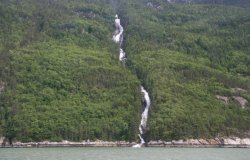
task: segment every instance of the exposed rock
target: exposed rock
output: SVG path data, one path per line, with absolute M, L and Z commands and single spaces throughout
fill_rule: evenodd
M 165 145 L 172 145 L 172 142 L 164 142 Z
M 187 142 L 189 145 L 200 145 L 201 143 L 196 139 L 188 139 Z
M 223 141 L 223 145 L 240 145 L 241 143 L 241 139 L 237 137 L 232 137 L 234 138 L 223 138 L 222 141 Z
M 206 139 L 187 139 L 186 141 L 182 140 L 174 140 L 171 142 L 166 142 L 161 140 L 148 142 L 146 146 L 153 147 L 250 147 L 250 139 L 248 138 L 241 139 L 237 137 L 226 137 L 221 139 L 217 138 L 204 140 Z M 20 148 L 41 147 L 131 147 L 137 144 L 138 143 L 133 142 L 119 141 L 101 141 L 103 140 L 89 141 L 90 140 L 79 142 L 74 142 L 65 140 L 60 142 L 51 142 L 47 141 L 39 142 L 32 142 L 24 143 L 16 141 L 11 145 L 8 143 L 4 137 L 1 137 L 0 140 L 0 147 L 11 147 Z
M 207 140 L 203 139 L 201 139 L 197 140 L 201 143 L 199 144 L 205 145 L 209 145 L 209 142 Z
M 213 140 L 217 141 L 218 144 L 222 144 L 222 139 L 221 139 L 217 137 Z
M 100 140 L 94 141 L 90 141 L 74 142 L 65 140 L 61 142 L 51 142 L 47 141 L 39 142 L 30 142 L 26 143 L 18 142 L 14 142 L 12 146 L 8 145 L 4 146 L 7 147 L 17 147 L 21 148 L 32 147 L 130 147 L 135 144 L 136 144 L 135 142 L 129 143 L 131 142 L 121 141 L 104 141 Z
M 0 137 L 0 146 L 4 143 L 5 137 Z
M 240 143 L 243 145 L 249 145 L 250 147 L 250 139 L 248 138 L 244 138 L 246 139 L 241 139 Z
M 181 140 L 176 140 L 178 141 L 174 140 L 173 139 L 172 144 L 177 145 L 187 145 L 189 143 L 187 141 Z
M 229 102 L 229 97 L 222 96 L 218 95 L 216 95 L 216 98 L 226 104 L 230 103 Z
M 207 140 L 210 145 L 220 145 L 221 144 L 219 140 L 220 139 L 215 138 L 217 139 L 207 139 Z
M 248 91 L 244 89 L 240 88 L 232 88 L 232 91 L 235 93 L 239 93 L 237 94 L 242 93 L 247 93 Z
M 117 142 L 116 142 L 118 147 L 126 147 L 131 145 L 132 146 L 135 144 L 124 141 L 119 141 Z
M 165 142 L 161 141 L 161 140 L 157 141 L 152 141 L 148 142 L 148 144 L 147 145 L 151 147 L 161 147 L 165 146 Z
M 248 101 L 242 97 L 237 96 L 233 96 L 234 101 L 240 105 L 243 109 L 248 105 Z

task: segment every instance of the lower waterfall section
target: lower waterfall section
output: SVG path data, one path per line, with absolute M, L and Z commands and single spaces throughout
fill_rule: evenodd
M 144 108 L 144 112 L 143 110 L 141 117 L 141 122 L 139 128 L 140 134 L 138 135 L 141 141 L 141 143 L 139 144 L 134 145 L 133 148 L 138 148 L 142 147 L 145 143 L 145 139 L 144 141 L 143 136 L 145 133 L 145 131 L 147 126 L 148 114 L 150 106 L 150 98 L 148 92 L 143 88 L 145 87 L 141 86 L 141 91 L 144 95 L 144 104 L 143 102 L 144 106 L 143 104 Z

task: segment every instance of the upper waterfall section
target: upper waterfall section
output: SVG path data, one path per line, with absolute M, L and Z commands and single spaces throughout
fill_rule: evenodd
M 120 45 L 121 46 L 123 38 L 123 28 L 120 23 L 120 18 L 119 20 L 118 15 L 116 15 L 115 18 L 116 18 L 115 21 L 115 25 L 116 29 L 112 39 L 114 39 L 112 40 L 116 43 L 119 43 Z

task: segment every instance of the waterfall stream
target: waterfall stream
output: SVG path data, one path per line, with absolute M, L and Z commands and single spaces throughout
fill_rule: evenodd
M 140 134 L 138 134 L 139 137 L 141 142 L 140 143 L 133 146 L 134 148 L 138 148 L 142 147 L 145 143 L 143 136 L 145 132 L 147 125 L 148 114 L 150 106 L 150 98 L 148 92 L 143 88 L 145 87 L 141 86 L 141 91 L 144 95 L 144 110 L 141 116 L 141 120 L 140 124 L 139 129 Z M 121 47 L 122 46 L 123 38 L 123 32 L 124 30 L 120 23 L 120 18 L 119 20 L 118 15 L 116 15 L 115 18 L 115 25 L 116 29 L 114 33 L 113 38 L 112 38 L 115 43 L 119 44 L 120 50 L 119 57 L 119 61 L 120 61 L 125 64 L 126 58 L 126 54 Z
M 120 48 L 119 59 L 121 62 L 125 63 L 126 58 L 126 54 L 121 47 L 122 46 L 123 38 L 123 28 L 120 23 L 120 18 L 119 20 L 118 15 L 116 15 L 115 18 L 116 18 L 115 21 L 115 25 L 116 29 L 114 33 L 113 38 L 112 38 L 115 43 L 118 43 Z

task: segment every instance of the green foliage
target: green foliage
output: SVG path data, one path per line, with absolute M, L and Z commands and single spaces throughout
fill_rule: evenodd
M 249 37 L 245 36 L 250 34 L 249 17 L 249 8 L 227 6 L 195 5 L 169 5 L 162 2 L 153 2 L 153 5 L 161 5 L 162 9 L 147 6 L 138 2 L 139 7 L 127 6 L 129 19 L 129 24 L 126 28 L 126 50 L 129 54 L 129 68 L 136 74 L 143 84 L 149 91 L 152 101 L 152 106 L 147 137 L 147 139 L 162 139 L 167 140 L 185 138 L 194 138 L 236 135 L 245 137 L 244 133 L 249 131 L 249 109 L 244 110 L 232 103 L 228 105 L 226 105 L 216 99 L 216 95 L 229 96 L 227 97 L 235 96 L 231 89 L 236 87 L 243 88 L 249 91 L 250 87 L 249 74 L 250 69 L 249 64 Z M 249 92 L 242 97 L 249 99 Z
M 104 50 L 90 50 L 71 45 L 62 46 L 52 41 L 44 43 L 36 43 L 23 49 L 17 49 L 11 54 L 12 60 L 12 65 L 15 71 L 14 75 L 17 82 L 15 88 L 9 92 L 16 93 L 14 100 L 19 105 L 14 108 L 18 111 L 13 116 L 12 123 L 15 130 L 15 137 L 23 141 L 28 141 L 33 140 L 38 141 L 46 139 L 50 140 L 59 139 L 68 139 L 78 141 L 84 139 L 104 139 L 108 140 L 123 139 L 129 140 L 134 138 L 135 133 L 137 126 L 137 109 L 140 104 L 139 81 L 130 73 L 111 59 L 109 53 Z
M 140 83 L 148 90 L 152 100 L 147 139 L 162 139 L 166 140 L 184 138 L 212 137 L 226 135 L 235 135 L 242 136 L 249 131 L 250 115 L 249 108 L 243 109 L 233 103 L 226 105 L 216 99 L 216 95 L 229 96 L 241 96 L 250 102 L 249 92 L 250 88 L 249 46 L 250 40 L 249 7 L 214 5 L 202 5 L 192 4 L 188 5 L 170 4 L 162 0 L 152 1 L 153 7 L 148 6 L 146 0 L 123 0 L 119 1 L 107 0 L 62 0 L 58 1 L 44 0 L 26 0 L 22 1 L 10 0 L 2 0 L 0 4 L 0 84 L 4 84 L 4 90 L 0 95 L 0 134 L 9 138 L 24 141 L 40 141 L 44 140 L 59 141 L 64 139 L 77 141 L 89 139 L 118 140 L 126 140 L 131 141 L 137 139 L 141 110 L 141 102 Z M 125 30 L 123 47 L 128 56 L 128 68 L 121 65 L 118 61 L 118 46 L 111 41 L 112 36 L 114 16 L 117 11 Z M 231 90 L 238 87 L 245 89 L 248 93 L 236 93 Z
M 7 70 L 1 72 L 1 78 L 8 83 L 3 94 L 1 94 L 1 114 L 0 133 L 7 137 L 11 140 L 15 138 L 22 141 L 40 141 L 44 140 L 59 141 L 63 139 L 78 141 L 90 139 L 117 140 L 135 140 L 137 135 L 137 129 L 139 124 L 140 90 L 140 85 L 138 79 L 127 70 L 117 61 L 118 55 L 117 56 L 118 49 L 111 40 L 113 28 L 113 10 L 108 7 L 102 8 L 105 3 L 84 3 L 76 1 L 67 2 L 63 1 L 58 2 L 50 1 L 20 1 L 12 2 L 4 1 L 1 5 L 1 15 L 4 19 L 1 18 L 1 41 L 4 41 L 2 55 L 6 60 L 0 67 Z M 14 12 L 19 13 L 14 16 Z M 6 33 L 5 30 L 11 30 Z

